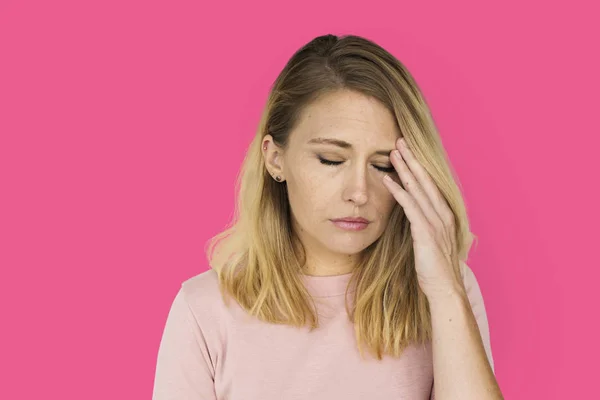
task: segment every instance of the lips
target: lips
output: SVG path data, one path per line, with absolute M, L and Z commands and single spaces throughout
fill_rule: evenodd
M 358 223 L 364 223 L 366 224 L 370 222 L 367 219 L 359 217 L 360 218 L 350 217 L 344 217 L 346 218 L 334 219 L 331 221 L 338 222 Z

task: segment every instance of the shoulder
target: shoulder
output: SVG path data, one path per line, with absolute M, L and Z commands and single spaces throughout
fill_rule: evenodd
M 221 295 L 219 285 L 219 279 L 217 273 L 214 269 L 210 268 L 209 269 L 191 277 L 183 281 L 181 284 L 180 292 L 190 306 L 214 305 L 215 302 L 221 299 Z
M 219 286 L 219 279 L 217 273 L 214 269 L 210 268 L 207 270 L 182 281 L 178 295 L 186 303 L 197 322 L 216 322 L 220 319 L 220 315 L 224 310 L 225 306 L 223 302 Z
M 183 281 L 181 285 L 181 290 L 187 301 L 194 301 L 199 299 L 203 299 L 206 301 L 211 301 L 209 300 L 219 294 L 220 297 L 219 284 L 217 272 L 214 269 L 210 268 L 209 269 L 191 277 Z
M 487 323 L 487 317 L 485 307 L 484 297 L 476 276 L 473 270 L 465 263 L 461 261 L 461 273 L 466 294 L 470 303 L 472 309 L 478 321 Z
M 485 350 L 493 372 L 494 370 L 494 362 L 492 354 L 490 334 L 489 323 L 485 304 L 482 292 L 474 272 L 466 263 L 461 262 L 461 272 L 467 296 L 471 306 L 474 316 L 479 327 Z
M 477 278 L 474 272 L 465 262 L 461 261 L 460 264 L 460 270 L 464 285 L 468 295 L 476 295 L 480 297 L 481 293 Z

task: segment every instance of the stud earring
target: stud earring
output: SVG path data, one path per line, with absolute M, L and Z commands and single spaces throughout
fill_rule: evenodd
M 276 176 L 275 179 L 276 181 L 281 182 L 281 177 L 280 176 Z

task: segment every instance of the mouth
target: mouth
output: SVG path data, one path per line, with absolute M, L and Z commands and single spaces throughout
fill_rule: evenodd
M 345 217 L 341 218 L 333 219 L 331 220 L 335 222 L 338 221 L 350 222 L 357 223 L 369 223 L 370 221 L 362 217 Z
M 363 218 L 343 218 L 341 219 L 331 219 L 332 223 L 337 227 L 344 230 L 355 231 L 359 231 L 364 229 L 368 226 L 370 222 Z

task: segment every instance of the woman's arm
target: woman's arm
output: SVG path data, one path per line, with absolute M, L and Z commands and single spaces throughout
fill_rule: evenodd
M 214 371 L 204 335 L 185 298 L 185 293 L 183 287 L 177 294 L 172 304 L 160 344 L 158 353 L 153 394 L 152 400 L 216 400 L 214 385 Z
M 488 325 L 483 300 L 479 286 L 472 271 L 466 264 L 462 264 L 464 271 L 464 289 L 458 288 L 446 296 L 429 299 L 431 313 L 433 333 L 432 343 L 434 374 L 434 383 L 432 399 L 439 400 L 449 400 L 454 399 L 469 400 L 504 399 L 494 375 Z

